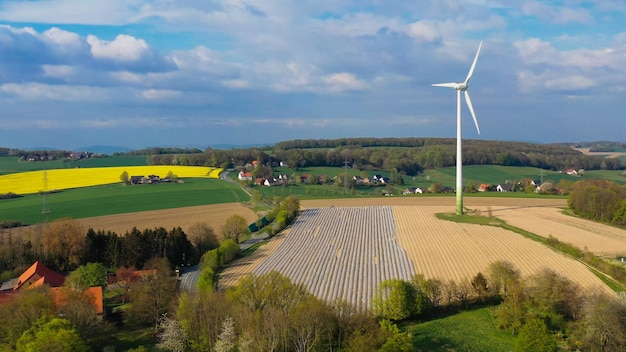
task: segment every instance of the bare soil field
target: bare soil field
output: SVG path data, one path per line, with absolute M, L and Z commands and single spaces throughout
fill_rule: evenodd
M 449 206 L 450 208 L 442 212 L 454 212 L 455 208 L 456 200 L 454 196 L 444 197 L 432 197 L 416 195 L 414 196 L 404 196 L 340 199 L 316 200 L 302 200 L 300 203 L 302 209 L 313 208 L 321 208 L 335 206 L 339 207 L 360 206 Z M 486 209 L 490 206 L 519 207 L 559 207 L 563 208 L 567 207 L 567 199 L 535 198 L 511 198 L 489 197 L 464 197 L 464 206 L 471 209 L 477 208 Z
M 80 219 L 76 220 L 87 228 L 110 230 L 121 235 L 135 227 L 141 230 L 146 229 L 150 229 L 162 227 L 169 230 L 180 226 L 187 234 L 190 226 L 198 222 L 204 222 L 213 228 L 218 236 L 221 234 L 221 228 L 228 218 L 234 214 L 242 215 L 250 224 L 259 218 L 255 212 L 240 203 L 228 203 L 226 204 L 219 204 L 150 211 L 123 214 Z
M 503 259 L 514 264 L 524 276 L 529 276 L 544 268 L 552 269 L 586 289 L 599 288 L 608 293 L 613 292 L 583 264 L 516 233 L 497 227 L 458 223 L 437 219 L 435 214 L 454 211 L 455 197 L 386 197 L 382 198 L 319 200 L 302 200 L 302 209 L 333 208 L 341 214 L 348 213 L 343 207 L 391 207 L 394 222 L 387 223 L 371 221 L 365 228 L 346 217 L 337 222 L 325 214 L 321 220 L 315 217 L 299 218 L 291 230 L 299 227 L 300 235 L 310 239 L 296 241 L 287 249 L 287 242 L 294 233 L 281 235 L 280 242 L 273 240 L 265 248 L 225 271 L 220 283 L 221 289 L 235 284 L 241 275 L 276 269 L 291 277 L 293 281 L 304 283 L 320 298 L 331 299 L 339 296 L 361 308 L 368 307 L 367 299 L 371 299 L 373 289 L 362 283 L 380 282 L 381 273 L 360 267 L 389 268 L 399 266 L 392 255 L 374 255 L 372 249 L 362 247 L 364 242 L 375 243 L 374 237 L 356 240 L 355 233 L 366 232 L 367 226 L 374 228 L 388 226 L 393 229 L 395 242 L 404 249 L 414 268 L 414 273 L 422 273 L 428 278 L 459 281 L 485 271 L 491 262 Z M 599 244 L 604 237 L 613 238 L 604 226 L 585 220 L 568 217 L 560 213 L 567 201 L 559 199 L 487 198 L 468 198 L 464 200 L 467 207 L 491 213 L 513 225 L 543 236 L 551 234 L 564 241 L 574 238 L 588 238 L 589 243 Z M 351 258 L 355 263 L 344 263 L 341 271 L 331 264 L 341 258 Z M 341 246 L 337 246 L 340 235 L 352 239 L 353 244 L 344 241 Z M 391 277 L 404 278 L 404 273 L 390 273 Z M 308 263 L 302 268 L 295 268 L 298 261 Z M 623 242 L 616 242 L 617 248 L 624 248 Z M 273 265 L 268 259 L 274 255 Z M 323 227 L 334 222 L 336 226 Z M 324 273 L 320 280 L 318 272 Z
M 491 209 L 493 215 L 504 220 L 509 224 L 526 230 L 546 238 L 551 235 L 562 242 L 569 243 L 581 249 L 587 249 L 595 254 L 615 257 L 619 255 L 626 255 L 626 230 L 566 215 L 556 208 L 542 207 L 523 207 L 519 208 L 495 207 Z
M 549 268 L 568 278 L 582 287 L 589 289 L 598 287 L 611 292 L 586 266 L 541 244 L 510 231 L 497 227 L 453 222 L 437 219 L 435 214 L 450 211 L 447 207 L 436 206 L 426 207 L 399 207 L 393 207 L 397 235 L 400 245 L 406 249 L 416 268 L 416 272 L 422 273 L 428 278 L 459 281 L 464 278 L 470 278 L 480 271 L 484 273 L 489 264 L 495 261 L 504 260 L 513 263 L 521 272 L 523 276 L 529 276 L 544 268 Z
M 590 152 L 590 148 L 572 148 L 586 155 L 589 155 L 604 156 L 608 158 L 615 158 L 623 156 L 626 156 L 626 152 Z

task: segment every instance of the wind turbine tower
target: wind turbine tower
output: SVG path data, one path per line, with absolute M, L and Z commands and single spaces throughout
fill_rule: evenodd
M 457 141 L 456 164 L 456 214 L 463 214 L 463 188 L 462 165 L 462 134 L 461 111 L 461 92 L 464 93 L 466 103 L 472 115 L 478 134 L 480 134 L 479 128 L 475 113 L 468 91 L 469 82 L 472 77 L 482 45 L 482 41 L 481 41 L 465 81 L 460 83 L 446 83 L 434 84 L 431 86 L 452 88 L 457 91 Z

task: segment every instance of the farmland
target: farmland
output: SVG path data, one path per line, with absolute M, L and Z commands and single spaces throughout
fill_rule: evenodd
M 233 285 L 239 276 L 251 272 L 259 274 L 276 269 L 296 282 L 302 282 L 315 295 L 329 301 L 340 297 L 362 309 L 367 308 L 377 284 L 388 277 L 407 279 L 415 273 L 424 274 L 426 278 L 459 281 L 484 271 L 493 261 L 502 260 L 512 262 L 525 277 L 534 274 L 546 267 L 556 271 L 585 289 L 600 288 L 607 292 L 612 292 L 586 266 L 541 244 L 510 231 L 498 227 L 450 222 L 436 218 L 435 214 L 454 210 L 454 199 L 439 197 L 411 198 L 387 198 L 372 199 L 302 200 L 302 208 L 306 209 L 287 233 L 271 240 L 267 245 L 259 248 L 252 257 L 243 259 L 224 271 L 220 280 L 221 289 Z M 467 204 L 484 211 L 491 210 L 495 217 L 505 211 L 507 217 L 514 217 L 518 211 L 557 212 L 566 202 L 560 199 L 467 198 Z M 573 228 L 578 227 L 577 234 L 599 242 L 603 235 L 593 232 L 587 232 L 581 224 L 594 225 L 589 221 L 583 220 L 569 228 L 558 229 L 558 218 L 538 219 L 539 226 L 555 230 L 554 237 L 575 232 Z M 523 217 L 523 223 L 513 225 L 523 228 L 533 220 Z M 618 230 L 621 236 L 626 236 L 626 230 Z
M 61 159 L 46 161 L 39 161 L 35 162 L 21 161 L 16 157 L 0 157 L 0 175 L 14 173 L 43 170 L 59 169 L 78 168 L 108 167 L 119 166 L 147 166 L 147 156 L 114 156 L 116 157 L 94 158 L 77 160 L 73 161 Z
M 137 175 L 142 176 L 157 175 L 163 178 L 172 173 L 180 178 L 219 178 L 220 169 L 206 167 L 174 166 L 155 165 L 157 166 L 129 166 L 86 168 L 63 169 L 43 170 L 9 174 L 0 176 L 0 193 L 30 194 L 39 192 L 43 190 L 61 190 L 117 183 L 121 182 L 120 176 L 125 172 L 130 176 Z
M 178 209 L 178 215 L 180 219 L 184 219 L 187 213 L 184 207 L 239 202 L 245 202 L 249 200 L 249 196 L 236 185 L 219 180 L 204 178 L 192 178 L 184 180 L 185 184 L 177 184 L 171 183 L 155 185 L 141 185 L 125 186 L 119 183 L 101 186 L 74 189 L 48 195 L 48 202 L 51 212 L 47 214 L 42 214 L 43 197 L 39 195 L 28 195 L 20 198 L 0 200 L 0 220 L 16 220 L 26 224 L 42 223 L 60 218 L 69 217 L 76 219 L 100 216 L 166 209 Z M 139 228 L 143 225 L 138 221 L 136 226 Z

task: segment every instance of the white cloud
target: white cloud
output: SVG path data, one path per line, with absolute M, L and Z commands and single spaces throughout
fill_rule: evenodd
M 91 47 L 91 52 L 94 58 L 99 58 L 110 59 L 118 61 L 139 61 L 144 55 L 148 53 L 150 49 L 145 40 L 136 38 L 128 35 L 120 34 L 112 41 L 102 40 L 92 35 L 87 35 L 87 41 Z
M 34 23 L 77 24 L 102 25 L 118 25 L 130 23 L 136 19 L 138 9 L 143 1 L 139 0 L 119 0 L 97 1 L 69 0 L 49 0 L 29 1 L 9 0 L 3 2 L 0 6 L 0 20 L 15 22 Z
M 75 74 L 75 68 L 71 66 L 67 65 L 42 65 L 42 69 L 44 72 L 44 74 L 50 77 L 61 78 L 69 78 Z
M 148 100 L 155 100 L 160 101 L 166 99 L 172 99 L 180 97 L 182 94 L 181 92 L 173 90 L 157 89 L 149 89 L 142 92 L 143 97 Z
M 38 83 L 27 83 L 21 84 L 11 83 L 7 83 L 0 86 L 0 92 L 26 100 L 51 100 L 71 102 L 72 101 L 101 101 L 106 99 L 105 89 L 101 88 L 85 86 L 53 85 Z
M 323 81 L 328 85 L 330 91 L 334 92 L 338 92 L 352 90 L 362 90 L 368 87 L 365 82 L 359 80 L 351 73 L 342 72 L 340 73 L 336 73 L 323 77 Z
M 221 80 L 221 84 L 228 88 L 237 89 L 245 88 L 250 86 L 250 84 L 248 81 L 240 79 L 233 79 L 229 80 Z
M 408 34 L 412 37 L 416 39 L 420 39 L 425 41 L 432 42 L 440 38 L 441 34 L 436 28 L 432 21 L 418 21 L 409 25 Z

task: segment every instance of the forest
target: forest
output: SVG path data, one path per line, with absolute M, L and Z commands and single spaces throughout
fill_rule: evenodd
M 456 162 L 456 140 L 449 138 L 353 138 L 332 140 L 298 140 L 277 143 L 273 148 L 256 148 L 221 150 L 207 149 L 202 153 L 186 154 L 156 154 L 148 157 L 149 164 L 172 164 L 219 167 L 225 168 L 240 167 L 255 160 L 264 165 L 275 165 L 282 162 L 293 168 L 319 166 L 342 167 L 347 163 L 365 170 L 395 170 L 404 175 L 416 175 L 426 169 L 454 166 Z M 585 155 L 567 146 L 559 144 L 537 144 L 517 142 L 474 140 L 465 140 L 463 146 L 464 165 L 485 165 L 526 166 L 558 171 L 570 169 L 601 170 L 614 170 L 621 169 L 625 166 L 619 159 Z
M 568 204 L 571 210 L 576 214 L 585 218 L 618 226 L 626 227 L 626 186 L 619 185 L 614 182 L 606 180 L 593 180 L 587 179 L 575 183 L 568 199 Z

